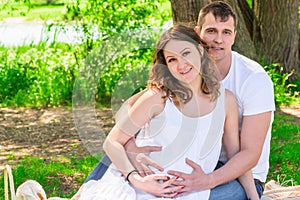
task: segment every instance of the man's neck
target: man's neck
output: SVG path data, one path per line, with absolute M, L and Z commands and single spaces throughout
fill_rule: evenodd
M 229 72 L 231 66 L 232 60 L 232 56 L 229 56 L 225 58 L 220 60 L 216 61 L 216 64 L 220 73 L 221 79 L 222 80 L 226 77 Z

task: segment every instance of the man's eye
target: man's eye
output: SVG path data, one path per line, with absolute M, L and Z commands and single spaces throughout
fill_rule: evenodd
M 214 29 L 208 29 L 207 32 L 210 33 L 214 33 L 215 32 Z
M 231 31 L 225 31 L 224 34 L 226 35 L 230 35 L 231 33 Z

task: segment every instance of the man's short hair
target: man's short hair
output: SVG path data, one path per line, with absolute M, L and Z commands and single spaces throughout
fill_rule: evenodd
M 211 13 L 213 14 L 215 18 L 220 18 L 222 22 L 226 22 L 230 16 L 232 16 L 234 21 L 234 26 L 236 30 L 237 25 L 237 21 L 236 14 L 233 9 L 228 3 L 221 1 L 215 1 L 213 2 L 208 4 L 201 9 L 199 13 L 197 25 L 201 30 L 203 23 L 204 25 L 204 20 L 205 16 L 209 13 Z

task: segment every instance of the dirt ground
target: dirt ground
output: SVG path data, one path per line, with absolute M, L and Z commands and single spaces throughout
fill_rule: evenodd
M 9 161 L 9 165 L 15 165 L 26 155 L 43 158 L 49 160 L 56 160 L 66 156 L 68 158 L 75 155 L 80 158 L 86 156 L 91 153 L 86 148 L 78 131 L 78 121 L 76 127 L 74 119 L 74 114 L 71 107 L 57 107 L 59 108 L 35 109 L 23 109 L 1 108 L 0 109 L 0 171 L 2 171 L 9 158 L 13 157 L 13 161 Z M 114 122 L 112 116 L 112 110 L 104 108 L 96 110 L 97 122 L 99 122 L 99 127 L 107 134 Z
M 91 150 L 86 149 L 92 146 L 96 147 L 93 143 L 94 140 L 84 143 L 83 141 L 85 136 L 82 132 L 82 123 L 79 121 L 88 121 L 89 117 L 85 116 L 74 118 L 74 113 L 71 107 L 57 107 L 59 108 L 36 109 L 22 109 L 0 108 L 0 172 L 4 167 L 4 165 L 8 163 L 8 158 L 14 157 L 10 159 L 9 164 L 15 166 L 26 155 L 43 158 L 49 160 L 58 160 L 62 157 L 66 157 L 68 158 L 75 155 L 78 157 L 84 157 L 91 154 Z M 94 112 L 97 125 L 96 129 L 101 129 L 105 134 L 108 133 L 114 122 L 112 117 L 113 113 L 111 109 L 103 108 L 94 110 Z M 292 107 L 283 107 L 275 112 L 285 115 L 293 115 L 296 123 L 300 124 L 300 104 Z M 85 128 L 92 126 L 89 124 L 85 124 Z M 98 144 L 102 142 L 98 140 Z M 102 148 L 98 146 L 97 149 Z

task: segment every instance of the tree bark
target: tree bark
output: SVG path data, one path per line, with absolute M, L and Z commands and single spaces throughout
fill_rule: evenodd
M 208 0 L 202 0 L 204 1 L 196 0 L 170 0 L 172 9 L 172 14 L 173 22 L 174 24 L 179 23 L 181 23 L 193 28 L 195 27 L 198 19 L 198 15 L 201 8 L 204 5 L 203 2 L 208 3 Z
M 255 60 L 257 58 L 256 54 L 256 50 L 249 31 L 248 30 L 245 20 L 243 11 L 249 11 L 249 7 L 247 3 L 242 1 L 247 1 L 245 0 L 224 0 L 224 2 L 228 2 L 232 7 L 236 13 L 237 15 L 238 22 L 237 29 L 237 33 L 235 43 L 232 49 L 250 58 Z M 249 20 L 249 18 L 246 19 Z
M 298 0 L 287 0 L 283 1 L 277 0 L 255 0 L 254 7 L 255 18 L 254 23 L 254 36 L 253 40 L 259 57 L 267 64 L 274 63 L 280 63 L 283 68 L 285 73 L 288 73 L 295 70 L 295 74 L 292 79 L 299 78 L 299 32 L 298 25 L 299 21 L 298 10 Z
M 247 1 L 245 0 L 238 0 L 239 7 L 243 16 L 244 21 L 251 38 L 253 37 L 253 25 L 254 15 L 253 11 L 250 7 Z

